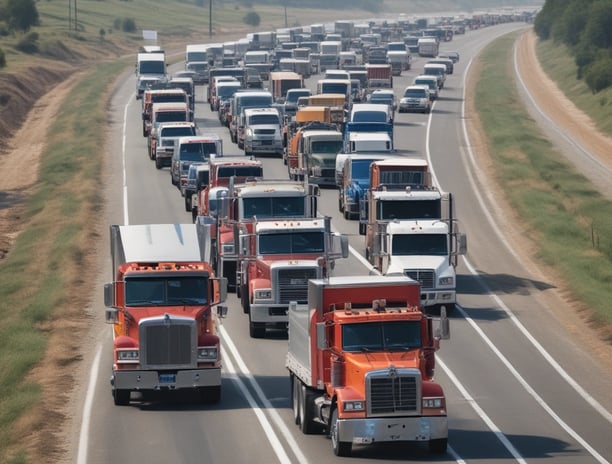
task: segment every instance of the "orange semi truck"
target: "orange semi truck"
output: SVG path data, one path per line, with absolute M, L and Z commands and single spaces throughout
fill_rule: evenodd
M 218 318 L 225 317 L 228 308 L 219 305 L 226 297 L 226 281 L 215 277 L 208 261 L 210 239 L 207 227 L 191 224 L 152 224 L 148 225 L 110 226 L 113 281 L 103 286 L 107 322 L 113 325 L 113 361 L 111 381 L 112 394 L 116 405 L 127 405 L 131 399 L 131 392 L 167 391 L 188 389 L 196 391 L 204 402 L 219 402 L 221 392 L 221 358 L 220 341 L 216 330 Z
M 339 456 L 350 456 L 353 444 L 363 445 L 381 442 L 427 442 L 432 453 L 445 453 L 447 446 L 448 429 L 446 403 L 442 387 L 434 381 L 435 353 L 439 346 L 439 340 L 449 338 L 449 327 L 445 312 L 441 311 L 439 327 L 434 328 L 434 320 L 422 312 L 419 306 L 420 290 L 418 282 L 403 276 L 389 277 L 372 275 L 334 277 L 310 280 L 308 284 L 308 305 L 292 304 L 289 309 L 289 337 L 286 364 L 290 374 L 291 396 L 295 422 L 306 435 L 328 431 L 334 453 Z

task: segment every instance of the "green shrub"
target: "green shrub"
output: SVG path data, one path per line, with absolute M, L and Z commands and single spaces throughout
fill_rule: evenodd
M 39 34 L 35 32 L 31 32 L 25 36 L 17 43 L 16 48 L 20 51 L 24 53 L 31 54 L 38 52 L 39 48 L 38 44 Z
M 250 11 L 244 16 L 243 21 L 245 24 L 256 27 L 260 25 L 261 19 L 258 13 L 254 12 L 255 11 Z
M 132 18 L 124 18 L 122 21 L 121 26 L 121 30 L 125 32 L 132 33 L 136 31 L 136 23 L 134 19 Z
M 600 57 L 585 69 L 584 75 L 584 79 L 592 92 L 596 93 L 609 87 L 612 85 L 612 58 L 608 57 Z

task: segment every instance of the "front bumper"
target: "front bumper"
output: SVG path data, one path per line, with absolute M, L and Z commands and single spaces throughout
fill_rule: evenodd
M 406 417 L 359 419 L 342 419 L 338 421 L 339 441 L 350 442 L 354 444 L 370 444 L 376 442 L 391 442 L 426 441 L 447 438 L 448 434 L 448 422 L 446 416 L 437 416 L 433 417 Z
M 256 322 L 270 324 L 279 324 L 288 323 L 288 316 L 289 304 L 259 303 L 252 303 L 250 306 L 250 318 L 252 322 Z
M 212 368 L 207 368 L 188 370 L 171 371 L 145 370 L 114 370 L 111 379 L 111 384 L 115 389 L 136 390 L 170 390 L 203 387 L 216 386 L 221 385 L 221 367 L 214 367 Z
M 453 289 L 446 289 L 442 290 L 430 289 L 431 290 L 422 289 L 421 294 L 421 305 L 424 307 L 430 307 L 438 305 L 450 304 L 454 304 L 456 301 L 456 291 Z

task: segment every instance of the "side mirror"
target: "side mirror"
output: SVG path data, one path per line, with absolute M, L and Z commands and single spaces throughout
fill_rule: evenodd
M 107 308 L 113 307 L 114 305 L 114 287 L 112 283 L 106 283 L 104 286 L 104 303 Z
M 118 309 L 116 308 L 106 308 L 105 311 L 105 322 L 108 324 L 116 324 L 118 321 Z
M 457 239 L 458 254 L 461 255 L 465 255 L 467 252 L 467 238 L 465 234 L 461 233 L 462 234 L 458 234 Z
M 440 310 L 440 316 L 438 328 L 437 327 L 435 337 L 438 341 L 441 340 L 446 340 L 450 339 L 450 322 L 447 316 L 446 311 L 446 307 L 442 306 Z
M 323 321 L 316 324 L 316 335 L 317 349 L 321 350 L 325 350 L 329 348 L 328 345 L 326 330 L 326 325 Z

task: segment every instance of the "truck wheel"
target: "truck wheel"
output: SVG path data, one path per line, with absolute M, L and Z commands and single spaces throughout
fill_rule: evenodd
M 221 398 L 221 387 L 219 384 L 218 386 L 200 387 L 197 388 L 197 392 L 201 402 L 208 404 L 215 404 L 219 402 Z
M 442 454 L 446 453 L 447 447 L 447 438 L 442 438 L 444 439 L 438 439 L 430 440 L 428 444 L 429 451 L 434 454 Z
M 300 382 L 301 389 L 300 394 L 300 419 L 301 417 L 300 430 L 305 434 L 317 434 L 322 432 L 323 428 L 321 424 L 314 422 L 315 415 L 314 404 L 314 393 L 305 385 Z
M 161 169 L 162 169 L 163 165 L 161 162 L 160 158 L 156 157 L 155 160 L 155 165 L 158 170 Z
M 191 203 L 191 194 L 187 195 L 185 195 L 185 202 L 184 200 L 185 206 L 185 211 L 189 212 L 190 211 L 192 210 Z
M 349 220 L 351 219 L 351 215 L 349 211 L 345 209 L 343 212 L 343 216 L 345 220 Z
M 344 212 L 343 204 L 342 203 L 342 199 L 340 195 L 339 194 L 338 205 L 339 212 Z
M 130 400 L 130 390 L 118 389 L 113 389 L 112 395 L 113 393 L 114 404 L 120 406 L 125 406 L 129 404 Z
M 265 332 L 266 330 L 265 323 L 252 322 L 249 314 L 249 325 L 250 337 L 260 339 L 265 337 Z
M 192 214 L 192 219 L 193 223 L 195 223 L 197 219 L 197 210 L 196 208 L 192 208 L 191 212 Z
M 349 457 L 351 454 L 352 442 L 343 442 L 339 441 L 338 418 L 338 411 L 336 406 L 332 412 L 330 423 L 330 436 L 332 444 L 332 448 L 336 456 Z
M 359 226 L 359 234 L 362 235 L 366 235 L 366 231 L 367 225 L 363 223 L 360 223 Z
M 246 314 L 250 314 L 250 305 L 248 293 L 248 290 L 245 286 L 241 291 L 241 303 L 243 311 Z
M 299 426 L 301 423 L 300 409 L 299 404 L 300 406 L 300 400 L 299 395 L 301 382 L 295 375 L 291 374 L 291 395 L 292 407 L 294 419 L 294 423 Z

